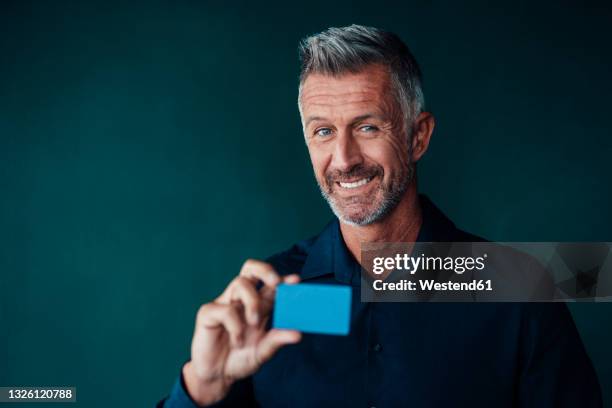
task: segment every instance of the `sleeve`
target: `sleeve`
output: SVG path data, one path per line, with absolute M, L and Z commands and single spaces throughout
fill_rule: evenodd
M 571 407 L 598 408 L 602 407 L 601 389 L 593 366 L 587 354 L 566 304 L 562 303 L 530 303 L 525 305 L 528 311 L 524 317 L 520 380 L 518 397 L 520 407 L 557 408 Z
M 234 383 L 231 388 L 227 396 L 222 400 L 214 404 L 206 406 L 211 408 L 240 407 L 250 408 L 258 407 L 254 397 L 251 376 Z M 187 391 L 182 373 L 177 379 L 168 397 L 158 402 L 155 408 L 201 408 L 192 400 Z

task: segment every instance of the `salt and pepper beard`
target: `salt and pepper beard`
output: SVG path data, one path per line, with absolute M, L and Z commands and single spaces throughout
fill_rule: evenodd
M 346 224 L 356 226 L 363 226 L 371 224 L 384 218 L 397 206 L 403 197 L 413 179 L 414 173 L 414 166 L 412 162 L 408 161 L 407 165 L 402 167 L 400 173 L 389 181 L 388 186 L 383 183 L 384 169 L 380 166 L 366 167 L 362 165 L 358 165 L 345 172 L 333 171 L 325 174 L 325 187 L 318 182 L 319 188 L 324 198 L 328 203 L 333 212 L 340 221 Z M 358 177 L 362 178 L 377 177 L 381 177 L 381 182 L 376 190 L 372 194 L 376 195 L 378 191 L 383 191 L 381 203 L 373 210 L 353 216 L 349 216 L 343 213 L 343 209 L 332 195 L 333 188 L 338 188 L 334 183 L 356 178 Z M 365 197 L 354 196 L 348 204 L 357 203 Z

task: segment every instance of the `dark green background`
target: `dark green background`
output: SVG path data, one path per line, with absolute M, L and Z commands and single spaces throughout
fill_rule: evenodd
M 438 119 L 430 149 L 419 170 L 420 186 L 460 227 L 496 241 L 612 240 L 610 172 L 611 12 L 602 2 L 503 2 L 491 7 L 488 2 L 418 1 L 399 6 L 383 2 L 300 2 L 276 5 L 173 1 L 137 4 L 72 2 L 2 2 L 0 17 L 0 385 L 75 385 L 80 407 L 149 406 L 168 392 L 188 352 L 195 310 L 224 287 L 247 257 L 264 257 L 316 232 L 332 217 L 314 184 L 296 108 L 297 44 L 301 37 L 333 25 L 357 23 L 379 26 L 397 32 L 408 43 L 424 68 L 427 103 Z M 608 406 L 612 406 L 612 304 L 572 304 L 575 319 L 601 379 Z

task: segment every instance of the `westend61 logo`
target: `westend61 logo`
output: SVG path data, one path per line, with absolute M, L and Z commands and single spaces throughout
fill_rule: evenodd
M 363 302 L 483 301 L 525 302 L 584 301 L 612 302 L 612 242 L 567 243 L 551 242 L 546 243 L 520 242 L 507 243 L 491 242 L 377 242 L 361 244 L 361 298 Z
M 377 275 L 380 275 L 391 270 L 407 272 L 414 275 L 418 270 L 427 271 L 452 271 L 457 274 L 462 274 L 467 271 L 471 271 L 475 270 L 482 271 L 485 267 L 486 254 L 476 257 L 456 257 L 426 256 L 423 254 L 415 257 L 407 254 L 397 254 L 393 257 L 374 257 L 372 272 Z

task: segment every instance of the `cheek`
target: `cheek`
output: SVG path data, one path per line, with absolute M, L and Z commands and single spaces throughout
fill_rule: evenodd
M 387 154 L 388 160 L 388 166 L 394 168 L 406 168 L 410 162 L 408 141 L 404 138 L 393 137 L 388 140 Z
M 310 146 L 308 146 L 309 153 L 311 162 L 315 176 L 321 181 L 324 177 L 325 171 L 328 164 L 330 160 L 328 156 L 323 149 L 318 148 Z
M 390 173 L 396 173 L 398 167 L 407 165 L 407 144 L 402 145 L 396 138 L 385 139 L 373 140 L 367 147 L 367 155 L 371 161 L 383 167 L 385 173 L 385 177 L 389 177 Z

